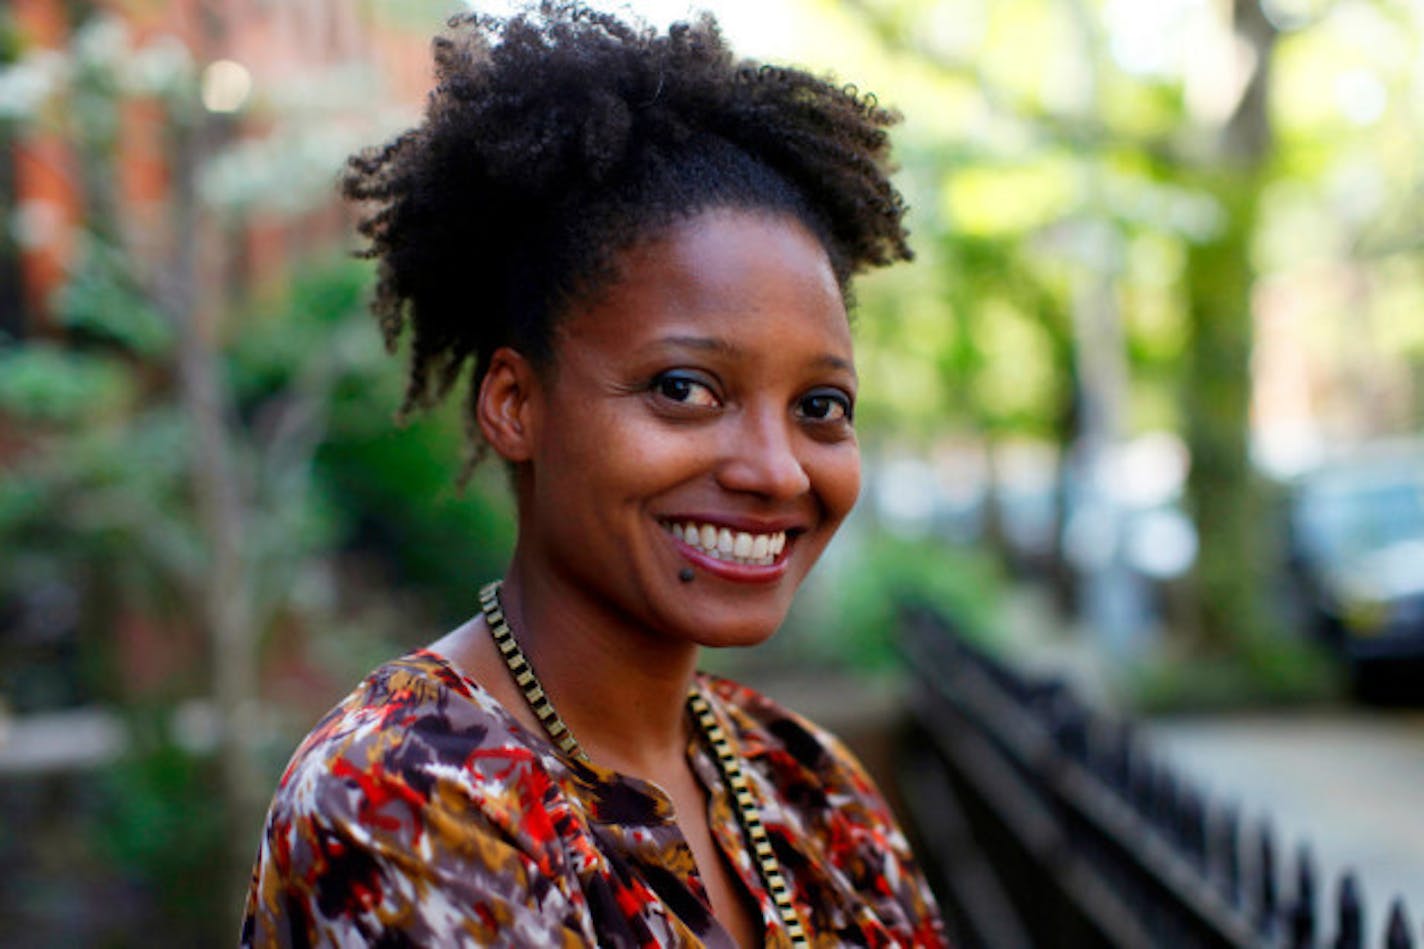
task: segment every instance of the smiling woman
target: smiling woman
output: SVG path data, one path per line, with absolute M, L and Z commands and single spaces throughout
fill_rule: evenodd
M 244 944 L 339 943 L 513 945 L 940 945 L 937 911 L 898 828 L 863 770 L 832 736 L 747 688 L 696 671 L 699 648 L 758 644 L 778 628 L 797 589 L 854 503 L 860 482 L 853 418 L 857 383 L 844 297 L 852 272 L 907 256 L 899 198 L 886 178 L 888 114 L 868 99 L 803 73 L 733 60 L 710 18 L 657 35 L 576 5 L 548 5 L 508 20 L 462 17 L 436 42 L 437 82 L 422 126 L 352 159 L 345 192 L 368 207 L 361 228 L 381 269 L 375 307 L 392 342 L 409 326 L 413 356 L 407 409 L 439 400 L 469 362 L 472 445 L 509 463 L 518 507 L 518 542 L 504 579 L 484 587 L 477 616 L 424 649 L 377 669 L 305 739 L 284 775 L 271 808 L 247 903 Z

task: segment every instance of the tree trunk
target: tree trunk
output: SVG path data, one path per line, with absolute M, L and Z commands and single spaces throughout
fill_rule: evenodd
M 1261 587 L 1266 572 L 1261 511 L 1249 457 L 1252 337 L 1251 295 L 1255 275 L 1250 261 L 1264 167 L 1272 146 L 1266 99 L 1275 32 L 1256 0 L 1234 0 L 1233 17 L 1236 32 L 1252 46 L 1256 65 L 1239 103 L 1198 180 L 1219 202 L 1225 220 L 1216 236 L 1192 246 L 1187 263 L 1189 345 L 1184 400 L 1188 446 L 1193 460 L 1187 490 L 1200 538 L 1196 577 L 1200 603 L 1199 646 L 1209 653 L 1230 653 L 1263 630 L 1266 619 Z
M 217 316 L 204 247 L 214 237 L 201 212 L 197 190 L 197 173 L 210 146 L 211 129 L 207 115 L 197 106 L 175 123 L 172 199 L 174 251 L 159 298 L 178 332 L 178 369 L 181 402 L 192 429 L 191 474 L 199 523 L 209 547 L 199 612 L 209 640 L 213 699 L 220 725 L 218 759 L 221 804 L 225 820 L 226 857 L 219 877 L 235 911 L 239 908 L 260 828 L 264 792 L 251 745 L 258 694 L 258 658 L 251 585 L 244 549 L 244 519 L 241 480 L 229 433 L 232 415 L 217 346 Z

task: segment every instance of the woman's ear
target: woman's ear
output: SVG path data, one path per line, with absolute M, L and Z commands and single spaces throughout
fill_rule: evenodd
M 539 380 L 534 368 L 524 356 L 509 347 L 500 347 L 490 356 L 488 367 L 482 381 L 476 404 L 476 418 L 485 442 L 507 461 L 517 463 L 529 460 L 533 453 Z

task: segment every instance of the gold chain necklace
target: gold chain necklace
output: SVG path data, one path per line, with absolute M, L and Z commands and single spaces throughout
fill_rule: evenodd
M 723 778 L 733 795 L 740 824 L 746 838 L 750 842 L 762 880 L 773 900 L 793 947 L 809 946 L 809 940 L 791 899 L 791 892 L 780 867 L 749 784 L 729 740 L 706 699 L 695 685 L 688 692 L 687 704 L 713 752 Z M 500 597 L 501 581 L 495 581 L 483 587 L 479 595 L 484 618 L 497 648 L 530 706 L 551 740 L 566 756 L 585 762 L 590 761 L 570 730 L 557 713 L 516 640 L 505 616 Z

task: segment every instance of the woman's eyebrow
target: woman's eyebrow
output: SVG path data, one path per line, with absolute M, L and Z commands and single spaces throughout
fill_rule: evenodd
M 649 348 L 676 347 L 683 347 L 730 356 L 736 356 L 742 354 L 742 349 L 732 342 L 721 338 L 689 335 L 664 336 L 653 342 Z M 841 370 L 856 376 L 854 364 L 848 359 L 829 352 L 816 357 L 814 363 L 817 367 Z
M 655 341 L 653 345 L 661 347 L 682 347 L 734 356 L 740 354 L 741 349 L 731 342 L 720 338 L 688 335 L 664 336 Z
M 828 353 L 817 358 L 815 362 L 818 367 L 840 370 L 847 372 L 853 377 L 859 378 L 852 362 L 843 357 Z

